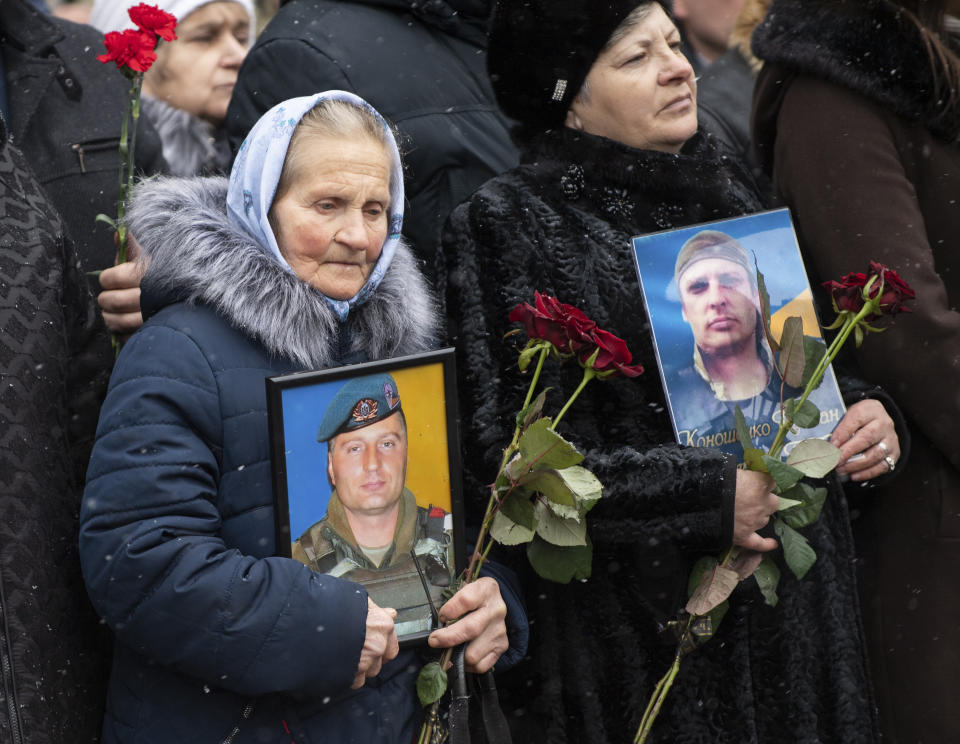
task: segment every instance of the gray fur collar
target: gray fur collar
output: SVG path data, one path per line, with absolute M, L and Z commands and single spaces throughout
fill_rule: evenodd
M 171 174 L 178 176 L 187 176 L 221 174 L 229 170 L 230 152 L 225 130 L 215 128 L 212 124 L 151 96 L 143 96 L 141 105 L 143 113 L 152 123 L 161 139 L 163 155 Z
M 436 303 L 408 247 L 401 243 L 382 282 L 368 301 L 353 310 L 346 323 L 348 349 L 340 349 L 341 323 L 322 295 L 298 278 L 254 243 L 247 233 L 229 223 L 226 216 L 227 178 L 163 178 L 145 181 L 136 188 L 126 222 L 142 248 L 141 258 L 148 267 L 142 283 L 144 316 L 176 301 L 209 305 L 235 327 L 253 337 L 275 355 L 289 357 L 305 368 L 316 369 L 338 365 L 343 354 L 374 360 L 410 354 L 434 348 L 437 328 Z

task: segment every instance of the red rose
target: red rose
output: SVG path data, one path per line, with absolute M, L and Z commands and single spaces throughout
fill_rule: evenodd
M 908 284 L 901 279 L 897 273 L 881 264 L 871 261 L 869 274 L 853 273 L 844 276 L 839 283 L 833 280 L 824 282 L 823 286 L 829 291 L 838 312 L 845 311 L 854 314 L 859 313 L 865 303 L 864 293 L 868 284 L 873 280 L 869 292 L 869 297 L 875 300 L 879 297 L 879 311 L 864 318 L 865 322 L 875 321 L 884 315 L 894 315 L 900 312 L 910 312 L 904 303 L 915 298 L 915 294 Z
M 526 303 L 518 304 L 509 315 L 509 321 L 523 323 L 527 336 L 532 339 L 542 339 L 554 345 L 560 353 L 567 354 L 574 353 L 587 343 L 592 343 L 589 334 L 596 327 L 595 323 L 575 307 L 561 303 L 553 297 L 535 292 L 535 308 Z
M 146 72 L 155 60 L 157 56 L 154 50 L 155 37 L 141 31 L 128 29 L 122 32 L 110 32 L 105 35 L 104 42 L 107 52 L 96 58 L 103 63 L 114 61 L 119 69 L 125 67 L 135 72 Z
M 894 271 L 881 264 L 871 261 L 870 266 L 871 273 L 881 278 L 871 288 L 870 296 L 875 299 L 882 286 L 882 292 L 879 297 L 880 310 L 886 315 L 894 315 L 900 312 L 911 312 L 909 308 L 904 303 L 915 298 L 915 294 L 911 287 Z
M 824 287 L 830 292 L 836 307 L 838 311 L 845 311 L 855 314 L 861 310 L 864 304 L 863 291 L 867 281 L 867 276 L 862 273 L 850 273 L 843 277 L 840 282 L 832 280 L 823 283 Z
M 177 24 L 177 17 L 154 6 L 141 3 L 128 10 L 129 17 L 142 31 L 154 33 L 166 41 L 172 41 L 178 39 L 174 31 Z
M 637 377 L 644 372 L 642 365 L 631 365 L 632 355 L 623 339 L 607 331 L 597 328 L 590 333 L 594 345 L 581 350 L 578 355 L 581 363 L 585 364 L 597 349 L 597 356 L 592 366 L 596 372 L 609 374 L 620 373 L 627 377 Z

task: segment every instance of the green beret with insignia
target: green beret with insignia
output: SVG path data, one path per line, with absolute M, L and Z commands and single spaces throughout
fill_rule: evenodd
M 401 403 L 396 382 L 388 372 L 355 378 L 349 381 L 337 392 L 326 409 L 317 436 L 317 442 L 326 442 L 339 434 L 363 428 L 376 423 L 392 415 L 401 410 Z

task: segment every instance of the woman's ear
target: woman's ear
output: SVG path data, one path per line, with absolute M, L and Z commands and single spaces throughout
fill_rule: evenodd
M 570 128 L 580 131 L 583 131 L 583 125 L 581 120 L 575 111 L 576 101 L 575 101 L 568 110 L 565 121 L 565 125 Z

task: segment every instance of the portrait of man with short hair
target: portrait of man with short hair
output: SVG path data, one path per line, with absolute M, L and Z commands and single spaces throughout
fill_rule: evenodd
M 771 350 L 764 331 L 757 268 L 762 272 L 771 297 L 772 324 L 777 331 L 787 316 L 801 315 L 805 335 L 821 340 L 809 286 L 786 209 L 635 238 L 634 249 L 678 441 L 689 446 L 713 446 L 743 456 L 735 431 L 735 409 L 741 409 L 756 447 L 769 447 L 779 426 L 781 400 L 800 397 L 802 390 L 785 384 L 777 370 L 778 354 Z M 845 411 L 832 370 L 808 399 L 821 410 L 821 425 L 788 435 L 787 451 L 792 440 L 829 435 Z
M 300 392 L 303 401 L 285 406 L 287 460 L 293 451 L 300 462 L 287 474 L 290 517 L 290 556 L 313 570 L 362 584 L 376 605 L 395 609 L 398 638 L 423 633 L 436 627 L 435 611 L 444 604 L 444 591 L 452 584 L 455 568 L 449 485 L 446 457 L 433 445 L 419 464 L 419 494 L 407 482 L 411 466 L 411 441 L 423 440 L 422 432 L 409 432 L 405 393 L 393 373 L 384 371 L 323 384 L 320 394 L 308 387 Z M 313 411 L 313 425 L 309 442 L 303 442 L 310 404 L 323 399 L 323 409 Z M 424 389 L 419 392 L 416 407 L 422 409 L 430 394 Z M 409 414 L 419 421 L 429 421 L 421 409 Z M 439 419 L 444 415 L 441 388 Z M 289 439 L 295 429 L 296 445 Z M 426 429 L 438 428 L 433 422 Z

